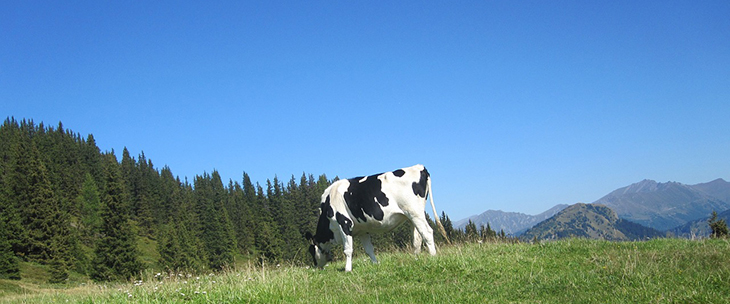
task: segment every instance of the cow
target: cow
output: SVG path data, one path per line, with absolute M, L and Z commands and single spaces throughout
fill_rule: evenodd
M 426 197 L 430 196 L 431 204 L 439 229 L 448 242 L 445 231 L 438 218 L 431 191 L 431 181 L 429 173 L 424 166 L 419 164 L 411 167 L 369 176 L 338 180 L 328 187 L 321 196 L 320 212 L 315 235 L 308 232 L 304 235 L 310 242 L 309 251 L 317 267 L 322 269 L 332 258 L 332 245 L 343 244 L 346 261 L 345 272 L 352 271 L 353 236 L 360 238 L 366 252 L 373 263 L 378 263 L 371 240 L 371 234 L 389 232 L 407 220 L 413 222 L 413 244 L 416 254 L 420 253 L 422 243 L 424 239 L 430 255 L 436 255 L 433 232 L 426 219 L 425 211 Z

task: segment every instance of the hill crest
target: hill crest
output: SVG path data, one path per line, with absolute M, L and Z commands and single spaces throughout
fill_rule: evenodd
M 530 240 L 534 238 L 541 239 L 557 239 L 569 237 L 581 237 L 593 239 L 600 239 L 616 241 L 638 240 L 663 236 L 661 232 L 620 218 L 614 211 L 604 205 L 579 203 L 567 207 L 551 218 L 540 223 L 525 232 L 521 237 L 523 240 Z

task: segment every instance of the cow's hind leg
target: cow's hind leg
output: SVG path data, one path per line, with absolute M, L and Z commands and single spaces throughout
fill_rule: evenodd
M 368 234 L 364 234 L 364 235 L 360 237 L 361 241 L 366 252 L 369 256 L 371 258 L 371 262 L 377 264 L 378 262 L 374 253 L 374 248 L 371 240 L 371 236 Z
M 415 254 L 419 254 L 421 252 L 422 242 L 422 238 L 420 233 L 416 227 L 414 227 L 413 232 L 413 245 L 415 253 Z
M 428 224 L 425 218 L 425 213 L 424 216 L 416 217 L 415 216 L 411 219 L 413 223 L 415 228 L 418 232 L 425 242 L 430 254 L 432 255 L 436 255 L 436 251 L 435 246 L 433 235 L 433 230 Z M 418 248 L 420 249 L 420 244 Z M 415 246 L 415 239 L 414 244 Z

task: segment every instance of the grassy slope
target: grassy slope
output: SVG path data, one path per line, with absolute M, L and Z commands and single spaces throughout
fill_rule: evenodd
M 0 299 L 11 302 L 33 302 L 140 303 L 184 303 L 205 302 L 228 303 L 254 302 L 349 303 L 394 302 L 503 302 L 554 303 L 577 302 L 621 303 L 680 302 L 725 303 L 730 301 L 730 242 L 723 240 L 694 241 L 675 239 L 663 239 L 644 242 L 614 242 L 572 239 L 536 245 L 487 244 L 446 247 L 435 257 L 402 253 L 379 253 L 381 264 L 372 266 L 363 253 L 354 260 L 354 273 L 344 273 L 341 260 L 322 270 L 286 266 L 269 268 L 251 267 L 228 273 L 197 277 L 156 277 L 151 274 L 141 283 L 103 286 L 91 284 L 79 287 L 60 289 L 35 288 L 33 294 L 23 295 L 5 289 L 5 297 Z M 0 280 L 0 289 L 11 283 Z

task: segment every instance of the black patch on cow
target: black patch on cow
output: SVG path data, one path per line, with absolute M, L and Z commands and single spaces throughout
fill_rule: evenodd
M 342 214 L 338 212 L 337 211 L 336 217 L 337 221 L 340 225 L 343 231 L 346 235 L 351 235 L 351 230 L 353 225 L 352 221 Z
M 334 212 L 330 204 L 330 198 L 329 194 L 326 198 L 324 203 L 322 203 L 320 207 L 321 209 L 322 214 L 326 215 L 328 218 L 332 218 L 334 216 Z
M 329 241 L 334 239 L 334 233 L 330 229 L 329 222 L 330 224 L 329 220 L 323 213 L 319 218 L 316 232 L 314 236 L 314 240 L 317 244 L 329 242 Z
M 366 214 L 377 220 L 382 220 L 384 216 L 381 206 L 388 206 L 388 199 L 382 191 L 382 182 L 378 179 L 378 175 L 367 176 L 364 182 L 362 177 L 354 178 L 348 180 L 350 184 L 344 196 L 347 205 L 353 216 L 363 222 L 367 221 Z
M 316 252 L 316 250 L 315 245 L 310 245 L 309 247 L 309 251 L 313 259 L 314 263 L 314 265 L 317 265 Z
M 424 168 L 420 173 L 420 179 L 418 182 L 414 182 L 412 185 L 413 190 L 415 195 L 422 197 L 426 197 L 427 186 L 429 175 L 428 171 Z
M 329 218 L 332 218 L 334 216 L 334 212 L 330 204 L 330 198 L 331 197 L 327 196 L 324 203 L 321 204 L 321 213 L 318 222 L 316 232 L 314 238 L 315 243 L 325 243 L 333 239 L 334 239 L 334 233 L 330 230 L 329 223 Z
M 393 170 L 393 174 L 398 177 L 403 177 L 401 176 L 405 175 L 405 171 L 403 169 L 399 169 L 394 171 Z

